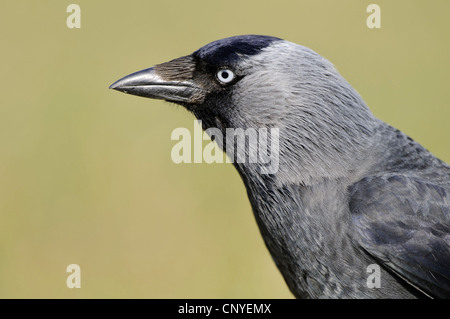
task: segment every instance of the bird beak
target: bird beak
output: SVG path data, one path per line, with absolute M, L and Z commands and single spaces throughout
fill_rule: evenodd
M 109 88 L 129 94 L 156 99 L 160 99 L 172 102 L 195 104 L 203 102 L 205 95 L 203 90 L 194 84 L 193 80 L 189 80 L 182 76 L 178 77 L 172 75 L 176 69 L 172 70 L 171 79 L 169 80 L 164 79 L 164 72 L 158 73 L 158 66 L 133 73 L 122 78 L 112 84 Z M 168 62 L 164 64 L 166 67 L 172 62 Z

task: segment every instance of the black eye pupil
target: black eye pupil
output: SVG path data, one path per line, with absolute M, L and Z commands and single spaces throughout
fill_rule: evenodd
M 229 73 L 225 71 L 222 72 L 222 76 L 225 80 L 226 79 L 229 77 Z

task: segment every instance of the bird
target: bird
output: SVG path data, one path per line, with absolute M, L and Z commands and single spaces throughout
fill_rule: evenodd
M 331 62 L 310 48 L 276 37 L 264 35 L 237 35 L 208 43 L 192 53 L 125 76 L 112 84 L 110 89 L 138 96 L 163 100 L 180 105 L 199 119 L 204 130 L 217 129 L 226 137 L 220 146 L 226 154 L 236 155 L 227 135 L 228 129 L 278 130 L 276 149 L 279 155 L 277 170 L 263 173 L 264 162 L 232 161 L 243 181 L 255 219 L 265 244 L 294 298 L 382 299 L 450 298 L 450 166 L 438 158 L 409 136 L 375 116 L 357 91 L 343 78 Z

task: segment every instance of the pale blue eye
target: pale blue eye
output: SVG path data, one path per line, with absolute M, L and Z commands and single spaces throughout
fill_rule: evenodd
M 222 69 L 217 72 L 217 79 L 222 83 L 227 84 L 225 83 L 230 83 L 235 77 L 235 75 L 231 70 L 227 69 Z

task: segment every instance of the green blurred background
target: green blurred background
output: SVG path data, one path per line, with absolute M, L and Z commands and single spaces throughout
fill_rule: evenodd
M 231 164 L 174 164 L 170 158 L 172 129 L 179 127 L 193 128 L 193 117 L 182 109 L 168 103 L 135 97 L 108 90 L 110 83 L 132 72 L 190 53 L 210 41 L 238 34 L 264 34 L 277 36 L 309 47 L 331 60 L 342 74 L 360 93 L 376 115 L 407 133 L 446 162 L 450 162 L 450 106 L 449 18 L 450 1 L 376 1 L 381 7 L 381 29 L 367 29 L 366 22 L 368 1 L 132 1 L 74 0 L 81 8 L 81 29 L 67 29 L 66 22 L 68 1 L 48 1 L 2 0 L 0 8 L 1 73 L 0 138 L 0 298 L 288 298 L 292 297 L 265 247 L 254 220 L 243 184 Z M 66 285 L 66 266 L 73 263 L 81 266 L 81 289 L 68 289 Z

